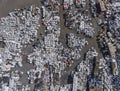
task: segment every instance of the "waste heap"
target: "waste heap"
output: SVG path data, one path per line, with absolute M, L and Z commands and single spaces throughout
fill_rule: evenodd
M 69 62 L 74 60 L 78 60 L 81 56 L 80 54 L 80 50 L 76 48 L 69 49 L 67 48 L 62 51 L 62 55 L 65 60 L 65 61 L 69 61 Z
M 81 33 L 89 37 L 93 37 L 95 32 L 94 31 L 93 24 L 92 26 L 91 20 L 87 15 L 83 14 L 81 17 L 81 21 L 80 19 L 77 30 L 78 33 Z M 80 17 L 80 16 L 79 15 L 79 17 Z
M 87 86 L 88 78 L 92 73 L 93 68 L 93 64 L 92 60 L 95 60 L 93 58 L 97 56 L 98 56 L 98 55 L 95 49 L 93 47 L 91 48 L 90 48 L 86 54 L 85 59 L 81 61 L 79 65 L 77 66 L 77 70 L 73 76 L 73 91 L 75 91 L 79 90 L 83 91 L 87 89 L 86 86 Z
M 63 6 L 64 10 L 67 10 L 73 8 L 74 2 L 74 0 L 63 0 Z
M 88 45 L 88 42 L 84 39 L 86 38 L 82 39 L 79 39 L 81 38 L 74 35 L 76 34 L 71 33 L 67 35 L 67 44 L 69 48 L 73 48 L 77 47 L 81 49 L 84 47 L 86 46 L 84 45 Z
M 78 37 L 74 34 L 72 33 L 70 33 L 66 35 L 67 39 L 67 45 L 69 49 L 68 52 L 66 49 L 66 52 L 65 50 L 63 54 L 67 55 L 65 56 L 69 58 L 69 60 L 77 60 L 81 57 L 80 53 L 83 48 L 87 45 L 88 45 L 88 41 L 87 41 L 84 39 L 80 39 L 80 37 Z
M 55 36 L 56 34 L 58 38 L 60 35 L 60 25 L 59 27 L 60 23 L 60 17 L 57 15 L 55 15 L 51 17 L 49 21 L 49 23 L 48 23 L 46 28 L 48 28 L 44 31 L 49 34 L 51 33 L 55 33 Z
M 106 8 L 106 11 L 105 9 L 104 14 L 103 12 L 100 13 L 101 15 L 104 19 L 102 19 L 103 21 L 103 23 L 101 25 L 102 29 L 106 30 L 104 31 L 101 33 L 100 33 L 98 37 L 99 45 L 101 48 L 101 50 L 106 60 L 106 58 L 113 60 L 110 62 L 111 64 L 110 66 L 111 68 L 112 73 L 111 71 L 110 76 L 112 76 L 112 83 L 113 89 L 113 90 L 117 90 L 120 89 L 118 85 L 120 85 L 118 81 L 120 80 L 118 80 L 119 78 L 119 72 L 120 74 L 119 68 L 120 62 L 119 64 L 120 52 L 120 48 L 119 44 L 120 45 L 119 41 L 120 37 L 119 38 L 120 32 L 120 24 L 119 26 L 120 18 L 119 20 L 120 14 L 119 15 L 120 11 L 120 1 L 118 0 L 113 0 L 115 1 L 111 0 L 109 1 L 103 0 L 104 4 Z M 104 15 L 103 17 L 101 13 L 103 13 Z M 112 89 L 112 88 L 108 87 L 110 88 L 106 88 L 108 89 Z M 109 77 L 108 74 L 107 77 Z M 100 18 L 101 20 L 101 17 L 99 17 Z M 110 83 L 109 81 L 108 83 Z M 108 86 L 110 86 L 109 84 Z
M 97 15 L 97 11 L 96 4 L 96 0 L 90 0 L 90 7 L 93 18 L 94 17 L 98 16 Z
M 51 6 L 59 5 L 59 0 L 41 0 L 41 2 L 45 5 L 43 6 L 48 6 L 53 7 Z
M 10 73 L 6 73 L 4 74 L 2 79 L 4 79 L 0 81 L 1 86 L 0 89 L 2 91 L 15 91 L 13 90 L 18 91 L 30 91 L 30 87 L 27 85 L 21 85 L 23 84 L 19 81 L 20 79 L 20 75 L 21 75 L 24 73 L 20 71 L 15 70 L 17 71 L 13 71 Z M 6 79 L 5 80 L 5 78 L 6 78 Z
M 85 58 L 86 63 L 88 68 L 89 68 L 89 74 L 91 75 L 93 71 L 93 67 L 95 66 L 93 66 L 95 59 L 98 55 L 97 51 L 93 48 L 95 47 L 91 47 L 85 55 L 86 55 Z
M 43 5 L 42 8 L 42 21 L 46 28 L 45 33 L 52 34 L 50 33 L 55 33 L 59 38 L 60 35 L 60 18 L 58 14 L 60 12 L 57 10 L 47 10 Z
M 109 31 L 112 35 L 113 39 L 115 42 L 116 43 L 114 43 L 117 49 L 117 50 L 116 54 L 119 55 L 120 53 L 119 52 L 120 48 L 119 44 L 120 45 L 119 41 L 120 39 L 120 35 L 119 37 L 120 33 L 120 27 L 119 22 L 120 24 L 120 2 L 118 1 L 113 1 L 111 5 L 110 3 L 112 10 L 110 9 L 109 11 L 112 13 L 109 13 L 109 17 L 107 19 L 108 24 L 107 22 Z M 110 6 L 109 5 L 109 7 L 110 7 Z
M 76 11 L 71 12 L 73 11 L 71 11 L 67 11 L 69 12 L 66 12 L 64 16 L 65 18 L 64 17 L 65 21 L 65 26 L 69 28 L 75 30 L 73 29 L 77 30 L 78 33 L 81 33 L 89 37 L 93 37 L 95 32 L 93 26 L 93 24 L 91 22 L 91 18 L 89 18 L 86 12 L 80 13 L 82 12 Z
M 104 79 L 108 78 L 109 80 L 113 82 L 106 81 L 105 83 L 108 84 L 108 88 L 107 86 L 106 89 L 111 89 L 115 90 L 116 88 L 116 90 L 120 89 L 120 87 L 118 86 L 120 79 L 119 74 L 119 70 L 118 66 L 119 60 L 118 62 L 120 55 L 119 56 L 120 52 L 120 48 L 119 43 L 120 45 L 119 41 L 120 37 L 119 38 L 120 32 L 120 24 L 119 26 L 120 18 L 119 20 L 120 16 L 120 1 L 118 0 L 108 0 L 110 1 L 103 0 L 103 3 L 106 9 L 103 13 L 102 10 L 99 15 L 100 16 L 102 16 L 98 18 L 102 20 L 102 22 L 101 26 L 103 30 L 106 30 L 101 32 L 103 33 L 99 33 L 98 40 L 99 45 L 101 48 L 101 50 L 106 61 L 107 59 L 111 60 L 110 59 L 112 60 L 110 63 L 112 64 L 110 65 L 112 72 L 108 73 L 106 73 L 104 74 L 106 78 L 102 78 Z M 103 6 L 101 4 L 101 10 Z M 112 62 L 113 60 L 114 58 L 115 62 Z M 110 86 L 113 87 L 114 88 L 110 88 Z M 114 68 L 113 66 L 114 64 Z M 103 71 L 102 75 L 103 73 L 104 73 Z M 112 82 L 112 86 L 111 85 Z
M 28 72 L 28 77 L 31 84 L 33 83 L 38 84 L 34 82 L 36 81 L 34 80 L 43 78 L 45 79 L 42 79 L 43 84 L 42 85 L 41 89 L 45 89 L 45 88 L 49 90 L 53 91 L 53 90 L 56 85 L 56 84 L 60 84 L 61 71 L 63 71 L 67 65 L 68 68 L 74 60 L 78 60 L 81 56 L 80 55 L 80 51 L 84 46 L 88 44 L 88 42 L 84 39 L 79 40 L 80 38 L 75 37 L 75 35 L 74 34 L 70 34 L 69 39 L 71 40 L 68 42 L 78 42 L 78 44 L 71 49 L 72 48 L 63 48 L 62 44 L 59 40 L 60 32 L 60 18 L 58 14 L 59 12 L 55 10 L 52 9 L 52 7 L 49 11 L 48 7 L 42 6 L 42 21 L 46 29 L 45 30 L 45 34 L 42 34 L 40 39 L 39 40 L 39 44 L 41 45 L 35 44 L 32 54 L 31 52 L 28 56 L 29 61 L 28 62 L 34 65 L 35 69 L 30 69 Z M 74 41 L 71 39 L 70 38 L 70 37 L 74 36 Z M 39 89 L 36 85 L 35 89 Z M 78 47 L 80 48 L 75 48 Z M 37 77 L 36 75 L 37 73 Z M 72 44 L 71 45 L 72 47 Z M 57 79 L 54 79 L 55 78 Z
M 86 62 L 82 61 L 77 67 L 77 72 L 74 74 L 73 79 L 73 90 L 71 91 L 77 91 L 78 90 L 82 91 L 86 90 L 87 78 L 87 77 L 89 73 L 89 68 L 85 65 L 87 65 Z
M 75 5 L 77 8 L 82 7 L 83 9 L 86 5 L 86 0 L 75 0 Z
M 1 55 L 0 61 L 1 59 L 0 63 L 0 67 L 2 70 L 0 72 L 5 71 L 9 71 L 11 67 L 14 67 L 17 63 L 21 68 L 22 64 L 23 57 L 22 53 L 22 49 L 24 46 L 25 45 L 29 44 L 34 41 L 37 36 L 37 30 L 39 26 L 38 27 L 39 23 L 40 16 L 39 13 L 39 8 L 31 6 L 31 7 L 24 9 L 17 9 L 12 12 L 11 11 L 7 17 L 5 17 L 1 18 L 0 23 L 0 36 L 1 36 L 3 40 L 1 40 L 5 43 L 5 47 L 0 49 L 0 57 Z M 32 11 L 35 10 L 35 12 Z
M 70 10 L 76 8 L 84 8 L 86 5 L 86 0 L 63 0 L 63 9 L 66 10 Z
M 107 60 L 106 60 L 103 58 L 99 60 L 99 65 L 98 66 L 99 70 L 98 71 L 98 75 L 96 76 L 97 82 L 102 83 L 102 88 L 105 90 L 109 90 L 113 91 L 112 80 L 112 76 L 110 70 L 110 68 L 108 64 Z M 103 87 L 104 84 L 104 89 Z
M 42 15 L 46 14 L 44 15 L 46 16 L 42 16 L 42 20 L 44 25 L 46 29 L 44 35 L 43 33 L 40 39 L 39 38 L 39 43 L 34 46 L 33 52 L 28 55 L 29 63 L 30 63 L 34 65 L 35 69 L 30 69 L 28 72 L 28 77 L 30 81 L 31 85 L 33 83 L 35 83 L 35 89 L 45 89 L 49 91 L 49 90 L 53 91 L 54 88 L 56 84 L 60 84 L 60 82 L 59 80 L 61 76 L 61 71 L 63 71 L 65 67 L 65 65 L 63 61 L 63 58 L 61 54 L 63 49 L 63 47 L 60 41 L 59 42 L 60 30 L 60 18 L 56 12 L 56 10 L 54 10 L 51 8 L 52 9 L 51 11 L 46 7 L 42 6 Z M 40 88 L 36 85 L 40 83 L 36 83 L 37 78 L 38 80 L 40 79 L 42 78 L 41 82 L 44 83 L 40 85 L 43 86 Z M 37 73 L 37 77 L 36 75 Z M 57 79 L 54 79 L 55 78 Z
M 103 45 L 102 43 L 102 41 L 100 44 L 101 46 L 104 45 L 102 46 L 106 45 L 108 45 L 108 47 L 106 46 L 106 49 L 105 50 L 103 54 L 106 54 L 108 53 L 109 54 L 108 52 L 105 53 L 105 51 L 107 51 L 109 48 L 109 45 L 111 45 L 115 48 L 112 50 L 116 50 L 115 56 L 118 56 L 119 58 L 118 54 L 119 56 L 120 45 L 119 47 L 119 42 L 120 36 L 119 38 L 120 32 L 120 28 L 119 24 L 120 20 L 119 18 L 120 16 L 119 11 L 120 13 L 120 2 L 118 0 L 114 0 L 113 2 L 113 0 L 112 0 L 107 1 L 105 0 L 97 2 L 99 5 L 101 9 L 105 8 L 105 11 L 100 10 L 98 9 L 100 8 L 96 7 L 97 8 L 97 12 L 100 12 L 96 14 L 98 14 L 98 19 L 102 21 L 100 25 L 101 27 L 104 31 L 101 32 L 103 32 L 103 36 L 102 34 L 99 35 L 102 35 L 101 41 L 102 39 L 103 37 L 104 43 Z M 105 47 L 103 48 L 104 49 Z
M 71 91 L 72 89 L 72 84 L 65 84 L 67 85 L 61 86 L 58 88 L 59 89 L 55 91 Z

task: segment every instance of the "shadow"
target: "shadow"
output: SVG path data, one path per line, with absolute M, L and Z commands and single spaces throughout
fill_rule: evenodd
M 73 82 L 73 77 L 70 75 L 69 74 L 67 81 L 68 84 L 72 84 Z

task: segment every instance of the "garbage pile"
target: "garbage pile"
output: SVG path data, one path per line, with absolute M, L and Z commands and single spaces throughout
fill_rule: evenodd
M 62 44 L 59 40 L 60 32 L 60 17 L 58 15 L 58 11 L 54 10 L 50 11 L 47 7 L 42 6 L 42 21 L 46 29 L 44 34 L 42 34 L 40 39 L 39 40 L 37 44 L 36 43 L 33 49 L 33 52 L 28 55 L 28 59 L 30 64 L 33 64 L 35 68 L 33 69 L 31 69 L 27 72 L 29 81 L 31 85 L 32 84 L 35 83 L 35 89 L 47 89 L 52 91 L 54 87 L 54 84 L 60 84 L 60 82 L 59 80 L 61 75 L 61 71 L 63 71 L 65 67 L 65 63 L 63 61 L 62 51 L 64 50 Z M 44 83 L 40 85 L 43 86 L 40 88 L 36 85 L 40 83 L 36 83 L 36 80 L 42 79 L 42 83 Z M 59 74 L 56 76 L 57 78 L 58 79 L 54 79 L 52 78 L 56 75 L 55 74 Z
M 12 73 L 5 73 L 2 78 L 3 80 L 2 79 L 0 84 L 1 84 L 0 90 L 3 91 L 15 91 L 13 90 L 18 91 L 30 91 L 30 87 L 27 85 L 21 85 L 23 84 L 19 81 L 21 76 L 23 73 L 24 72 L 19 71 L 15 70 L 17 71 L 13 71 Z M 5 82 L 5 80 L 6 80 L 6 81 Z
M 113 87 L 115 90 L 118 89 L 116 90 L 120 89 L 118 83 L 119 85 L 119 72 L 120 74 L 119 68 L 119 64 L 120 66 L 119 60 L 116 60 L 120 58 L 120 45 L 119 47 L 120 43 L 120 35 L 119 37 L 120 33 L 120 24 L 119 26 L 120 20 L 120 2 L 119 0 L 115 0 L 113 1 L 108 3 L 107 6 L 107 15 L 106 13 L 107 18 L 106 16 L 108 30 L 106 34 L 107 34 L 107 39 L 109 40 L 108 43 L 109 41 L 108 45 L 110 56 L 111 54 L 110 58 L 115 60 L 115 62 L 113 63 L 112 61 L 111 65 L 113 74 L 112 79 L 113 77 L 113 81 L 112 83 L 114 87 Z M 115 65 L 114 67 L 113 64 Z
M 58 61 L 55 60 L 60 60 L 61 60 L 61 57 L 59 55 L 61 51 L 62 49 L 63 51 L 63 47 L 62 45 L 59 41 L 59 38 L 58 38 L 60 35 L 60 18 L 56 12 L 52 11 L 48 11 L 47 8 L 47 7 L 42 6 L 42 16 L 43 14 L 42 21 L 43 21 L 46 28 L 45 33 L 41 39 L 42 39 L 44 40 L 40 40 L 39 44 L 41 44 L 41 45 L 40 49 L 39 47 L 34 48 L 34 52 L 28 55 L 28 59 L 30 60 L 30 63 L 33 63 L 32 61 L 34 60 L 34 65 L 36 65 L 36 68 L 41 69 L 43 68 L 45 64 L 49 63 L 50 65 L 54 65 L 58 67 L 59 69 L 59 65 L 60 64 L 62 63 L 59 61 L 59 64 Z M 41 70 L 38 71 L 42 71 L 40 73 L 43 71 Z
M 47 28 L 45 32 L 48 33 L 55 33 L 59 38 L 60 34 L 60 25 L 59 27 L 60 21 L 60 17 L 56 15 L 54 16 L 53 16 L 50 18 L 49 23 L 48 23 L 46 28 Z
M 44 43 L 43 41 L 44 45 L 42 48 L 37 47 L 35 48 L 33 53 L 29 54 L 28 57 L 30 63 L 34 63 L 34 65 L 40 69 L 42 69 L 46 63 L 47 65 L 48 61 L 50 65 L 54 65 L 59 66 L 59 63 L 58 62 L 62 63 L 59 61 L 55 61 L 57 60 L 61 60 L 61 56 L 59 55 L 63 49 L 63 45 L 62 47 L 61 43 L 58 43 L 58 38 L 54 36 L 56 35 L 53 34 L 49 34 L 45 36 L 44 39 Z
M 43 6 L 42 7 L 42 20 L 43 24 L 47 27 L 46 28 L 45 32 L 48 33 L 54 33 L 58 35 L 56 36 L 60 36 L 60 17 L 58 15 L 59 11 L 58 10 L 56 11 L 57 10 L 51 11 L 53 10 L 47 10 L 47 8 Z
M 59 89 L 58 86 L 56 91 L 71 91 L 72 89 L 72 84 L 66 84 L 62 86 L 59 86 Z
M 100 1 L 95 4 L 99 5 L 101 10 L 100 11 L 98 7 L 96 7 L 98 12 L 100 12 L 96 14 L 98 14 L 98 20 L 102 20 L 101 24 L 100 24 L 102 29 L 105 30 L 102 34 L 100 33 L 99 35 L 103 37 L 101 38 L 99 38 L 98 41 L 102 41 L 102 42 L 98 44 L 103 47 L 102 48 L 102 49 L 100 49 L 104 52 L 102 53 L 106 56 L 110 56 L 111 52 L 112 51 L 108 51 L 112 49 L 113 51 L 117 51 L 115 52 L 113 52 L 112 56 L 112 58 L 114 53 L 114 57 L 119 57 L 118 55 L 120 54 L 119 52 L 120 48 L 119 43 L 120 45 L 119 41 L 120 37 L 119 38 L 120 32 L 120 25 L 119 27 L 120 17 L 119 19 L 120 15 L 119 13 L 120 11 L 120 2 L 118 0 L 110 1 L 112 0 L 108 1 L 105 0 L 101 1 Z M 112 47 L 110 46 L 111 44 L 112 46 Z M 104 51 L 102 50 L 103 49 L 104 49 Z M 103 10 L 105 11 L 102 11 Z
M 99 67 L 98 65 L 99 68 L 97 78 L 98 81 L 103 81 L 103 83 L 102 83 L 105 87 L 104 86 L 104 90 L 113 90 L 112 81 L 112 75 L 110 74 L 111 72 L 110 73 L 110 68 L 108 64 L 107 60 L 106 60 L 103 58 L 99 60 Z M 104 78 L 104 79 L 103 80 L 103 78 Z
M 88 59 L 92 59 L 97 56 L 98 56 L 98 54 L 94 47 L 91 47 L 86 54 L 85 60 L 86 59 L 87 60 Z
M 63 0 L 63 9 L 66 10 L 70 10 L 76 8 L 84 8 L 86 5 L 86 0 Z
M 43 44 L 44 46 L 40 48 L 39 47 L 35 47 L 34 52 L 28 55 L 29 63 L 33 64 L 35 67 L 34 72 L 32 69 L 28 71 L 28 77 L 30 81 L 30 83 L 33 83 L 35 79 L 39 79 L 41 78 L 43 74 L 41 73 L 45 72 L 50 71 L 49 67 L 51 65 L 54 69 L 55 70 L 51 72 L 53 75 L 57 73 L 60 74 L 57 76 L 61 77 L 61 70 L 62 72 L 65 68 L 66 67 L 70 67 L 73 61 L 74 63 L 74 60 L 78 60 L 81 57 L 80 52 L 77 48 L 73 48 L 71 49 L 67 48 L 63 48 L 62 43 L 61 45 L 61 41 L 59 44 L 59 40 L 55 34 L 48 34 L 44 36 L 43 40 Z M 46 83 L 49 83 L 50 79 L 46 80 L 49 81 Z M 35 74 L 39 75 L 37 76 L 37 78 Z M 44 76 L 47 78 L 50 78 L 48 77 Z M 47 75 L 50 76 L 50 74 Z M 47 64 L 48 66 L 46 66 Z M 50 86 L 49 84 L 48 86 Z
M 85 55 L 85 59 L 87 66 L 89 69 L 89 75 L 92 74 L 93 70 L 94 65 L 93 67 L 93 65 L 95 60 L 98 55 L 97 51 L 93 48 L 95 47 L 91 47 L 87 52 Z
M 94 33 L 94 29 L 93 26 L 91 22 L 91 18 L 90 18 L 86 15 L 82 14 L 84 15 L 81 15 L 81 20 L 77 23 L 79 23 L 77 30 L 78 33 L 81 33 L 89 37 L 93 37 L 95 32 Z M 80 16 L 79 15 L 79 17 L 80 17 Z
M 88 43 L 85 39 L 81 39 L 77 37 L 73 34 L 70 34 L 69 39 L 68 37 L 70 45 L 73 48 L 63 48 L 62 44 L 59 40 L 60 32 L 60 18 L 56 12 L 56 10 L 50 11 L 49 10 L 47 7 L 43 6 L 42 7 L 42 21 L 46 29 L 44 34 L 41 35 L 41 39 L 39 39 L 39 43 L 38 44 L 34 44 L 36 45 L 33 50 L 33 52 L 28 55 L 28 60 L 29 63 L 34 65 L 35 69 L 31 69 L 27 72 L 29 81 L 31 85 L 33 83 L 38 84 L 34 82 L 36 81 L 34 80 L 43 78 L 46 80 L 42 80 L 43 84 L 43 87 L 40 88 L 47 88 L 49 90 L 54 88 L 54 86 L 53 86 L 55 83 L 60 84 L 59 82 L 61 81 L 57 80 L 61 78 L 61 73 L 65 68 L 66 67 L 70 67 L 74 60 L 78 60 L 81 56 L 80 53 L 81 49 L 87 45 Z M 56 76 L 58 79 L 52 79 L 55 74 L 58 74 L 58 76 Z M 74 44 L 73 46 L 72 42 L 74 42 Z M 75 44 L 75 42 L 76 42 L 78 43 Z M 37 45 L 41 44 L 40 45 L 40 46 Z M 37 89 L 37 87 L 34 88 Z M 36 75 L 37 73 L 37 77 Z
M 73 80 L 73 91 L 79 90 L 84 91 L 86 88 L 87 83 L 88 79 L 88 75 L 89 77 L 92 73 L 91 69 L 92 70 L 94 69 L 90 67 L 93 67 L 93 63 L 92 60 L 95 61 L 93 58 L 97 56 L 98 56 L 98 55 L 95 49 L 93 47 L 91 48 L 90 48 L 86 54 L 85 58 L 83 61 L 82 59 L 80 63 L 77 67 L 77 71 L 74 73 Z
M 50 7 L 57 5 L 59 5 L 59 0 L 41 0 L 41 1 L 44 5 L 45 6 L 52 6 Z
M 94 0 L 90 0 L 90 7 L 93 18 L 94 17 L 98 16 L 97 15 L 97 14 L 96 1 Z
M 67 48 L 64 48 L 62 44 L 59 39 L 61 31 L 60 24 L 60 5 L 59 0 L 41 0 L 44 6 L 41 6 L 41 9 L 33 5 L 29 8 L 17 9 L 12 12 L 6 17 L 1 18 L 0 23 L 0 41 L 6 45 L 0 49 L 0 91 L 31 91 L 30 85 L 35 85 L 34 86 L 34 90 L 37 91 L 78 91 L 76 90 L 85 91 L 88 87 L 90 91 L 95 87 L 97 91 L 100 89 L 107 91 L 113 91 L 114 85 L 116 89 L 120 83 L 119 81 L 120 77 L 119 76 L 120 72 L 119 71 L 120 67 L 119 60 L 117 62 L 116 57 L 120 58 L 118 53 L 120 48 L 119 44 L 120 36 L 119 38 L 120 32 L 120 27 L 119 23 L 120 21 L 119 2 L 114 0 L 111 4 L 108 0 L 104 0 L 96 2 L 95 0 L 90 0 L 90 6 L 93 16 L 98 19 L 98 24 L 106 31 L 100 33 L 97 40 L 103 54 L 104 58 L 99 60 L 98 58 L 98 54 L 94 47 L 90 48 L 85 54 L 83 59 L 80 60 L 81 56 L 81 52 L 89 42 L 84 38 L 82 39 L 73 33 L 68 33 L 66 36 L 66 40 Z M 65 19 L 64 25 L 70 29 L 75 30 L 80 33 L 88 37 L 94 37 L 95 30 L 92 23 L 87 10 L 82 10 L 86 5 L 86 0 L 63 0 L 63 9 L 65 10 L 64 21 Z M 24 59 L 24 55 L 26 57 L 24 62 L 27 62 L 34 67 L 29 69 L 24 72 L 20 71 L 15 71 L 11 72 L 11 68 L 17 68 L 17 65 L 21 67 Z M 60 83 L 62 75 L 69 75 L 70 71 L 72 74 L 73 80 L 71 84 L 67 84 L 62 87 Z M 26 81 L 28 81 L 28 85 L 24 85 L 20 81 L 26 73 L 27 77 Z M 38 31 L 41 27 L 40 22 L 42 22 L 45 28 L 43 33 L 39 35 Z M 75 64 L 74 66 L 75 61 L 80 62 L 78 66 L 76 71 L 73 71 Z M 26 46 L 32 47 L 30 52 L 25 54 L 23 51 L 27 51 Z M 99 11 L 97 5 L 102 6 Z M 99 17 L 103 15 L 105 16 L 103 20 L 103 17 Z M 20 68 L 21 71 L 25 68 Z M 86 86 L 89 84 L 89 87 Z M 6 80 L 2 79 L 6 78 Z
M 86 0 L 75 0 L 75 5 L 78 9 L 80 7 L 85 8 L 86 4 Z
M 63 6 L 64 10 L 72 9 L 74 4 L 74 0 L 63 0 L 64 2 L 63 1 Z
M 87 81 L 89 85 L 89 89 L 94 89 L 91 87 L 96 87 L 98 89 L 104 90 L 108 91 L 106 90 L 110 90 L 112 91 L 113 89 L 113 87 L 112 82 L 113 78 L 111 74 L 110 65 L 107 59 L 106 61 L 104 58 L 101 58 L 98 62 L 98 60 L 94 58 L 98 56 L 98 55 L 95 49 L 94 48 L 90 48 L 86 54 L 85 59 L 81 61 L 79 65 L 77 66 L 77 70 L 73 75 L 73 91 L 76 90 L 84 90 L 86 89 Z M 95 67 L 92 66 L 94 65 Z
M 70 60 L 77 60 L 81 57 L 80 53 L 83 48 L 87 45 L 88 45 L 88 41 L 87 41 L 84 39 L 80 39 L 80 37 L 78 37 L 74 34 L 72 33 L 70 33 L 66 35 L 67 39 L 66 44 L 67 42 L 68 49 L 64 49 L 63 54 L 62 53 L 63 57 L 67 57 L 69 61 Z
M 31 84 L 33 83 L 38 84 L 34 82 L 36 81 L 34 80 L 39 79 L 43 78 L 42 79 L 43 83 L 44 86 L 47 86 L 48 90 L 50 86 L 51 87 L 50 83 L 51 84 L 55 84 L 54 82 L 57 82 L 58 85 L 59 83 L 60 82 L 55 80 L 57 79 L 54 79 L 53 78 L 52 76 L 50 79 L 51 74 L 53 75 L 58 74 L 58 78 L 60 78 L 61 74 L 61 71 L 64 70 L 65 66 L 64 62 L 61 60 L 63 59 L 60 53 L 61 53 L 61 50 L 63 50 L 62 46 L 58 44 L 58 47 L 53 39 L 52 41 L 51 41 L 48 42 L 50 43 L 54 42 L 52 43 L 56 45 L 55 46 L 51 45 L 53 46 L 49 45 L 46 45 L 42 48 L 38 48 L 34 49 L 34 52 L 28 55 L 29 62 L 33 64 L 35 68 L 36 69 L 32 69 L 28 71 L 28 77 L 30 81 L 30 85 Z M 51 65 L 52 69 L 51 71 L 50 67 Z M 53 83 L 52 81 L 51 83 L 52 78 L 54 80 L 53 81 Z M 48 38 L 50 37 L 46 36 L 44 37 L 48 37 Z M 46 87 L 42 87 L 44 88 Z
M 41 9 L 41 15 L 43 16 L 41 16 L 43 24 L 46 25 L 50 22 L 51 18 L 52 19 L 54 18 L 50 16 L 55 16 L 59 14 L 59 6 L 58 4 L 54 10 L 54 7 L 49 8 L 49 7 L 42 6 Z
M 119 34 L 120 24 L 119 26 L 120 20 L 120 14 L 116 12 L 117 13 L 113 15 L 112 14 L 110 18 L 115 18 L 113 19 L 109 19 L 108 22 L 109 26 L 108 24 L 110 30 L 113 31 L 111 30 L 115 30 L 118 31 L 114 33 L 118 35 Z
M 86 89 L 87 79 L 88 74 L 89 70 L 87 66 L 85 65 L 87 65 L 84 61 L 80 61 L 82 62 L 77 66 L 77 70 L 79 70 L 74 74 L 73 83 L 73 88 L 74 90 L 72 91 L 79 90 L 84 91 Z M 76 80 L 75 81 L 75 79 L 76 79 Z
M 40 77 L 39 73 L 37 76 L 37 72 L 33 69 L 29 69 L 31 70 L 27 71 L 28 78 L 28 82 L 31 84 L 33 84 L 35 79 L 37 78 L 38 75 L 38 78 L 40 78 L 39 75 Z M 38 72 L 39 72 L 39 71 L 38 70 Z M 35 73 L 36 73 L 36 74 L 35 75 Z
M 78 33 L 84 34 L 84 35 L 89 37 L 93 37 L 95 32 L 93 26 L 93 24 L 91 22 L 91 18 L 89 17 L 88 16 L 85 12 L 82 13 L 78 11 L 71 12 L 73 11 L 69 11 L 67 12 L 66 12 L 64 16 L 65 22 L 65 26 L 69 28 L 75 30 L 73 29 L 77 30 Z
M 17 9 L 12 12 L 11 11 L 7 17 L 5 17 L 1 18 L 0 23 L 0 36 L 1 36 L 3 40 L 1 40 L 5 43 L 5 47 L 3 48 L 1 48 L 0 55 L 1 56 L 0 61 L 1 59 L 0 64 L 1 72 L 4 71 L 9 71 L 11 67 L 14 67 L 17 63 L 21 68 L 22 66 L 22 59 L 23 61 L 22 49 L 24 46 L 25 45 L 29 44 L 35 40 L 37 36 L 37 33 L 38 25 L 40 26 L 38 22 L 40 18 L 39 11 L 40 13 L 39 8 L 31 6 L 27 9 Z M 32 11 L 35 10 L 35 12 Z
M 73 60 L 77 60 L 81 57 L 80 52 L 80 51 L 82 51 L 77 48 L 67 49 L 67 48 L 63 50 L 62 55 L 64 59 L 65 57 L 65 59 L 70 61 Z
M 81 49 L 87 45 L 88 45 L 88 42 L 84 39 L 86 38 L 82 39 L 79 39 L 81 38 L 74 35 L 76 34 L 71 33 L 67 35 L 67 44 L 69 48 L 73 48 L 77 47 Z
M 19 56 L 15 56 L 18 54 L 14 55 L 13 56 L 11 52 L 9 52 L 9 51 L 6 47 L 5 48 L 0 50 L 0 65 L 1 71 L 0 69 L 1 72 L 10 71 L 11 68 L 15 67 L 16 64 L 18 64 L 21 68 L 22 64 L 22 60 Z M 13 57 L 14 56 L 16 57 Z
M 110 41 L 110 37 L 109 40 L 106 36 L 105 38 L 105 33 L 100 33 L 97 37 L 98 45 L 101 49 L 101 51 L 104 57 L 109 57 L 110 55 L 107 43 L 108 42 Z
M 119 84 L 120 86 L 120 76 L 118 75 L 119 76 L 115 76 L 111 79 L 113 80 L 112 83 L 115 84 L 113 87 L 119 90 L 120 88 Z

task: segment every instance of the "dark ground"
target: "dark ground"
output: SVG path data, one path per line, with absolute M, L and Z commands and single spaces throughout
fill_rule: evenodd
M 29 5 L 34 4 L 40 7 L 41 5 L 40 0 L 0 0 L 0 17 L 7 16 L 8 13 L 15 9 L 22 8 L 26 7 L 27 6 L 31 6 Z M 83 57 L 84 54 L 89 48 L 94 47 L 97 51 L 99 53 L 99 57 L 97 58 L 101 58 L 102 55 L 101 54 L 97 45 L 96 38 L 97 37 L 95 37 L 91 39 L 89 38 L 85 38 L 88 40 L 89 44 L 89 45 L 84 48 L 81 53 L 82 57 L 82 58 L 74 63 L 70 68 L 66 68 L 66 70 L 65 68 L 66 72 L 63 72 L 63 75 L 61 79 L 61 84 L 65 84 L 67 83 L 68 75 L 71 74 L 69 73 L 75 69 L 75 68 L 80 62 Z M 63 44 L 64 47 L 68 47 L 66 45 L 65 37 L 66 33 L 75 33 L 76 35 L 81 37 L 82 39 L 84 36 L 80 34 L 77 34 L 76 30 L 71 30 L 65 27 L 64 24 L 63 16 L 64 12 L 63 10 L 63 6 L 61 5 L 60 9 L 61 25 L 61 31 L 60 40 Z M 33 66 L 28 64 L 25 59 L 23 66 L 23 68 L 16 68 L 18 69 L 25 72 L 31 68 L 33 68 Z M 95 18 L 92 18 L 93 26 L 94 24 L 96 35 L 97 33 L 97 31 L 100 30 L 100 29 L 97 24 Z M 27 78 L 25 73 L 21 79 L 21 81 L 25 84 L 27 83 L 26 78 Z M 88 9 L 90 17 L 91 17 L 90 11 L 89 9 L 89 5 L 87 4 L 86 10 L 87 9 Z M 43 25 L 39 32 L 42 33 L 40 32 L 44 32 L 44 31 L 43 27 L 44 29 Z M 88 1 L 90 0 L 87 0 L 87 3 L 90 3 Z M 62 0 L 60 0 L 61 2 L 62 4 Z M 32 86 L 34 86 L 33 84 Z M 32 89 L 31 91 L 33 91 Z

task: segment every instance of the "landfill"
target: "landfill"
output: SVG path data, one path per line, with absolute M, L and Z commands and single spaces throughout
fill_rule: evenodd
M 36 4 L 19 9 L 15 9 L 8 13 L 8 15 L 0 18 L 0 91 L 119 91 L 120 89 L 120 0 L 39 0 L 40 5 Z

